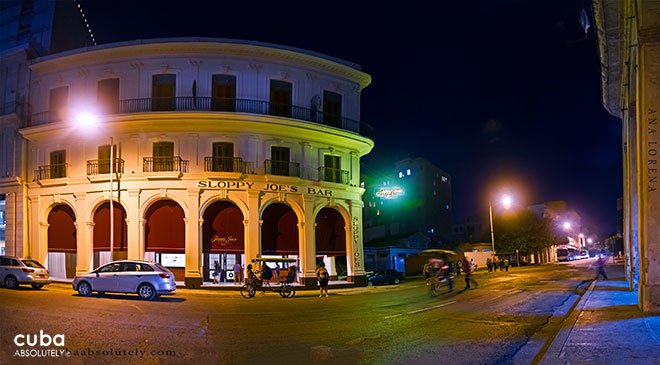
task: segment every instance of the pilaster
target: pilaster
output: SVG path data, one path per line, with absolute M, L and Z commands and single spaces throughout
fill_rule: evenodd
M 200 220 L 199 211 L 200 189 L 187 189 L 187 195 L 188 215 L 186 221 L 186 229 L 185 252 L 186 261 L 185 276 L 185 284 L 187 288 L 198 288 L 202 285 L 203 279 L 201 271 L 201 259 L 202 251 L 200 241 Z

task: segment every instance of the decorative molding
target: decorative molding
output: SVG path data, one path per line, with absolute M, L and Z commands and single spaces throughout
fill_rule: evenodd
M 279 71 L 279 75 L 280 79 L 285 80 L 287 80 L 289 77 L 289 73 L 286 71 Z
M 165 188 L 161 188 L 159 194 L 161 198 L 167 198 L 167 189 Z
M 142 62 L 138 61 L 136 62 L 134 62 L 130 63 L 130 67 L 133 69 L 135 69 L 140 70 L 144 64 Z
M 249 67 L 257 72 L 262 68 L 262 65 L 258 63 L 249 63 Z

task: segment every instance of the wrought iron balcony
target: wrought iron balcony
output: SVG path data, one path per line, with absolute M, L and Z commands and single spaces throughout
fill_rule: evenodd
M 318 168 L 318 176 L 320 181 L 334 182 L 349 185 L 349 171 L 328 167 L 322 166 Z
M 267 174 L 285 176 L 291 176 L 300 177 L 300 164 L 296 162 L 283 161 L 271 160 L 265 160 L 265 173 Z
M 210 157 L 205 157 L 204 172 L 230 172 L 249 173 L 250 169 L 245 166 L 250 166 L 245 164 L 240 157 L 221 157 L 214 156 Z
M 170 157 L 143 157 L 143 172 L 188 172 L 188 168 L 189 160 L 182 160 L 180 156 L 174 156 Z
M 106 110 L 106 114 L 115 114 L 136 113 L 158 111 L 209 111 L 247 113 L 280 116 L 321 124 L 355 132 L 373 139 L 373 130 L 370 125 L 355 120 L 313 109 L 293 105 L 272 103 L 267 101 L 231 98 L 220 98 L 187 96 L 185 97 L 148 98 L 120 100 L 117 106 Z M 61 113 L 45 112 L 32 114 L 30 125 L 37 125 L 67 119 Z
M 89 160 L 87 162 L 87 175 L 110 174 L 110 159 L 109 159 Z M 124 160 L 120 158 L 115 158 L 113 162 L 113 166 L 112 168 L 115 173 L 124 173 Z
M 63 178 L 68 176 L 67 174 L 69 166 L 69 163 L 64 163 L 60 164 L 55 164 L 49 165 L 39 166 L 37 170 L 35 170 L 35 178 L 37 181 L 50 179 Z

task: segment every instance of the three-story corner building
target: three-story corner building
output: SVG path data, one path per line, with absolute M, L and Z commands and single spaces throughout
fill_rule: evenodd
M 75 50 L 35 59 L 30 65 L 29 95 L 31 118 L 19 132 L 23 139 L 25 199 L 7 200 L 7 204 L 23 205 L 25 221 L 14 224 L 25 230 L 22 241 L 7 241 L 7 252 L 17 252 L 44 262 L 54 277 L 71 277 L 77 272 L 85 272 L 113 258 L 154 260 L 173 270 L 176 278 L 195 288 L 207 280 L 216 263 L 229 272 L 238 260 L 244 267 L 257 257 L 296 257 L 301 284 L 316 285 L 316 264 L 323 259 L 331 270 L 347 271 L 349 281 L 365 285 L 362 239 L 362 190 L 359 186 L 359 160 L 374 147 L 369 131 L 360 121 L 360 92 L 372 78 L 353 63 L 299 49 L 254 42 L 217 39 L 164 39 L 118 43 Z

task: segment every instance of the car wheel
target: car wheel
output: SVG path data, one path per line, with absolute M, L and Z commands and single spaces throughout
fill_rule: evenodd
M 152 300 L 155 298 L 156 294 L 155 290 L 152 285 L 148 284 L 144 284 L 140 285 L 138 289 L 138 293 L 141 299 L 146 300 Z
M 40 289 L 45 285 L 43 284 L 31 284 L 32 288 L 36 289 Z
M 394 283 L 395 284 L 399 284 L 400 282 L 401 281 L 397 278 L 395 278 Z
M 78 285 L 78 291 L 81 296 L 89 297 L 92 293 L 92 289 L 89 283 L 84 281 Z
M 371 281 L 368 281 L 368 286 L 372 286 L 375 284 Z
M 5 278 L 5 284 L 7 288 L 13 289 L 17 288 L 19 284 L 17 280 L 13 275 L 10 275 Z

